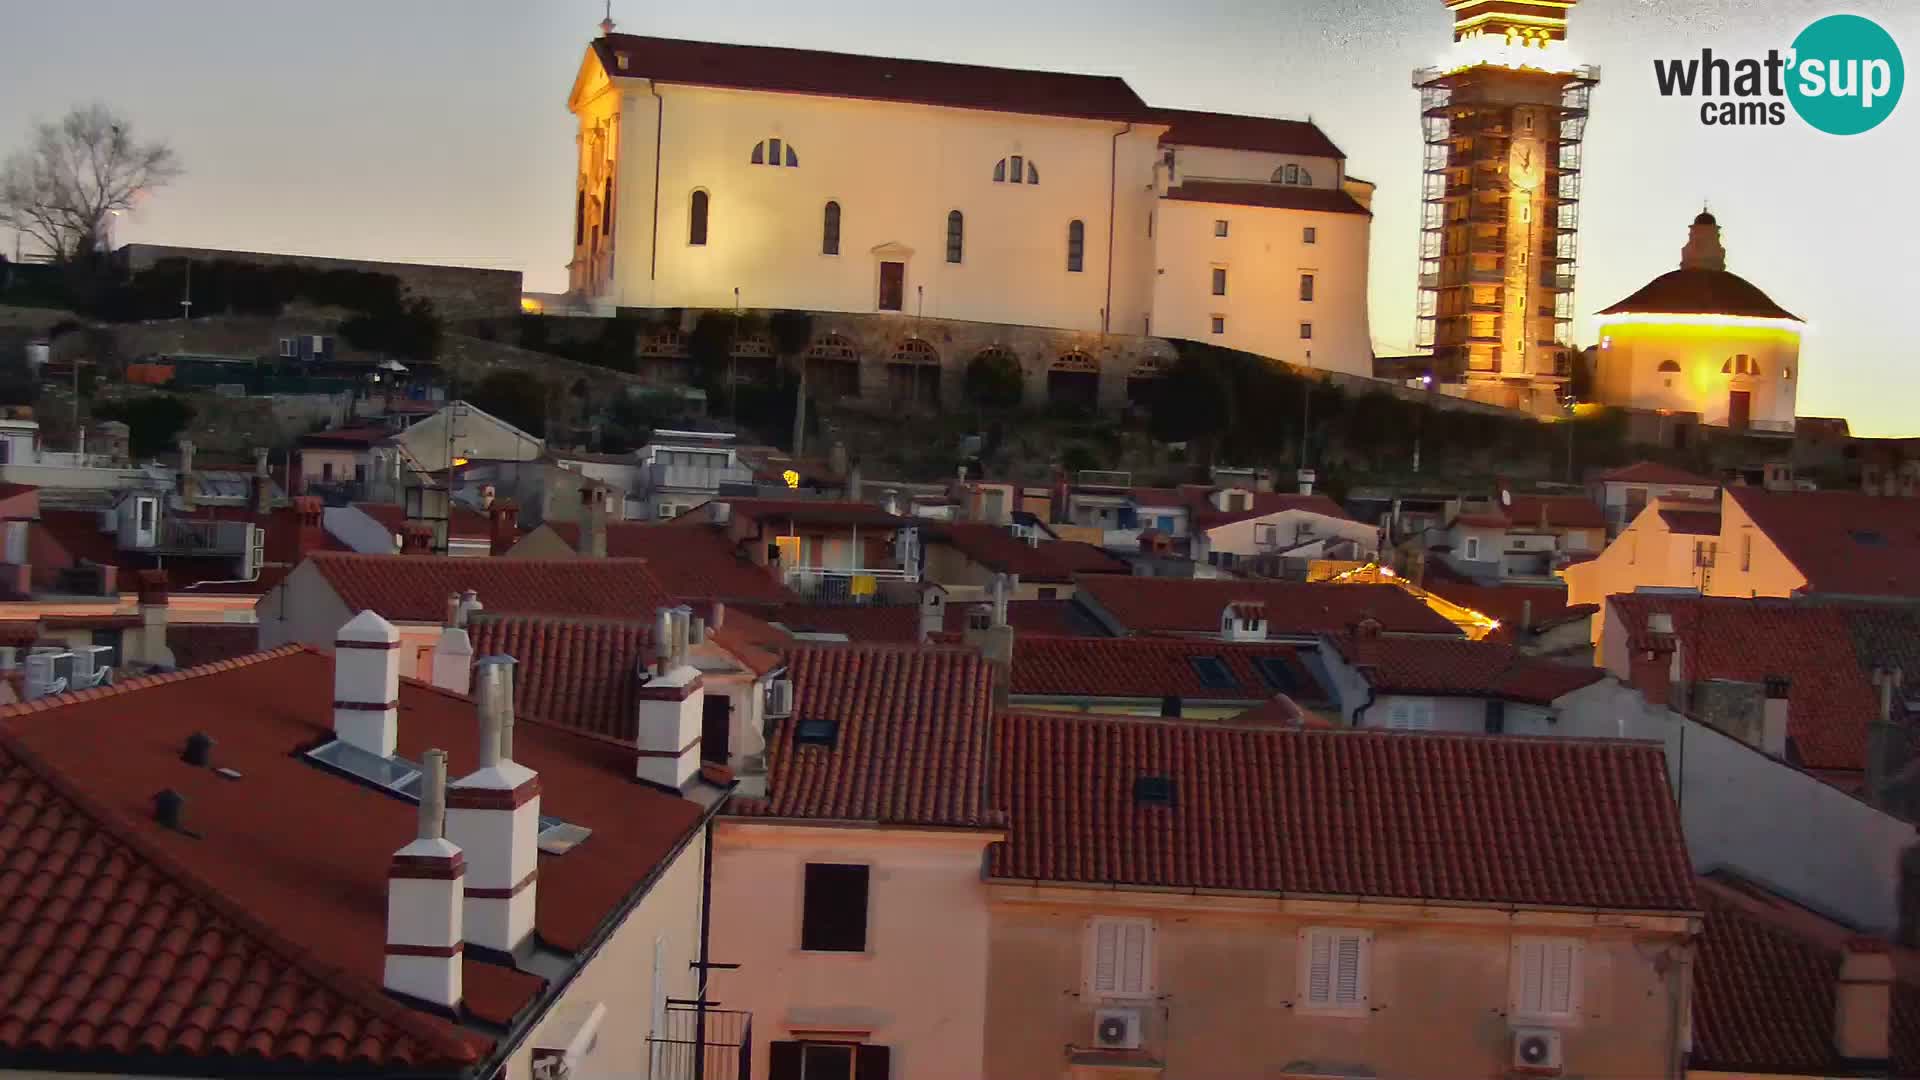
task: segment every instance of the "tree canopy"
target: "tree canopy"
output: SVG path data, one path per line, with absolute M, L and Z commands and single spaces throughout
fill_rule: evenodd
M 75 107 L 58 121 L 36 123 L 27 146 L 11 154 L 0 168 L 0 221 L 42 246 L 56 262 L 69 262 L 105 247 L 109 218 L 128 211 L 146 194 L 176 179 L 181 171 L 176 155 L 164 141 L 136 141 L 129 121 L 103 104 L 97 103 Z

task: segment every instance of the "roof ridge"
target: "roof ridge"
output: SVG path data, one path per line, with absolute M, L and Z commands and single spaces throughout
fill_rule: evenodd
M 1521 744 L 1563 747 L 1575 753 L 1593 752 L 1589 748 L 1624 748 L 1659 754 L 1664 754 L 1659 744 L 1648 740 L 1612 737 L 1584 737 L 1575 739 L 1548 735 L 1489 734 L 1472 732 L 1417 731 L 1343 727 L 1278 729 L 1227 727 L 1213 721 L 1197 721 L 1193 719 L 1109 713 L 1056 711 L 1030 708 L 1010 708 L 995 711 L 995 718 L 1040 719 L 1103 723 L 1122 722 L 1207 732 L 1246 734 L 1272 733 L 1289 736 L 1310 736 L 1320 738 L 1365 738 L 1375 740 L 1395 739 L 1408 741 L 1466 743 L 1495 746 Z
M 471 1062 L 480 1059 L 464 1041 L 453 1039 L 355 974 L 338 965 L 323 961 L 318 955 L 292 941 L 210 886 L 166 851 L 129 828 L 123 815 L 98 801 L 50 765 L 6 727 L 0 725 L 0 748 L 15 757 L 28 771 L 70 803 L 114 842 L 118 843 L 202 905 L 256 939 L 264 950 L 280 955 L 319 986 L 323 986 L 426 1045 L 437 1047 L 451 1060 Z M 294 646 L 255 656 L 254 662 L 315 650 Z M 225 662 L 196 671 L 227 670 L 234 665 Z
M 64 692 L 31 700 L 0 706 L 0 719 L 46 711 L 64 706 L 132 692 L 138 690 L 246 667 L 302 652 L 321 653 L 317 648 L 303 644 L 293 643 L 270 650 L 264 650 L 181 670 L 144 675 L 97 687 Z

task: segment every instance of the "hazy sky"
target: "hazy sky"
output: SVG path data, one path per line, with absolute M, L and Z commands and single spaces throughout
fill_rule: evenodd
M 564 102 L 584 47 L 602 14 L 601 0 L 0 0 L 0 149 L 18 146 L 31 121 L 94 97 L 122 109 L 140 132 L 172 139 L 189 173 L 122 224 L 116 239 L 517 268 L 534 291 L 564 288 L 571 210 L 572 127 Z M 1703 128 L 1694 105 L 1657 96 L 1651 60 L 1714 51 L 1739 58 L 1784 48 L 1812 18 L 1844 10 L 1878 19 L 1920 63 L 1920 0 L 1582 0 L 1572 15 L 1576 58 L 1602 67 L 1586 149 L 1577 306 L 1584 317 L 1676 265 L 1689 221 L 1705 199 L 1724 226 L 1730 266 L 1813 325 L 1803 356 L 1800 414 L 1847 416 L 1858 434 L 1920 434 L 1914 368 L 1920 261 L 1920 88 L 1875 132 L 1843 138 L 1820 135 L 1794 118 L 1782 128 Z M 614 0 L 614 18 L 628 32 L 1123 75 L 1151 105 L 1315 118 L 1348 155 L 1349 173 L 1375 181 L 1370 324 L 1382 352 L 1402 350 L 1412 338 L 1421 138 L 1409 72 L 1443 57 L 1450 20 L 1441 0 L 1211 0 L 980 0 L 938 5 L 916 0 L 711 0 L 682 5 Z

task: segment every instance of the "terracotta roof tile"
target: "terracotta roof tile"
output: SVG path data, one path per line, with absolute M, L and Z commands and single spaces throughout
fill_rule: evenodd
M 1424 589 L 1442 599 L 1474 610 L 1498 620 L 1500 625 L 1483 640 L 1511 643 L 1517 629 L 1542 629 L 1556 625 L 1576 614 L 1590 614 L 1598 609 L 1591 605 L 1581 605 L 1578 611 L 1569 610 L 1566 588 L 1559 586 L 1541 586 L 1514 584 L 1486 585 L 1459 580 L 1449 575 L 1435 573 L 1430 568 L 1422 583 Z
M 1602 315 L 1623 314 L 1711 314 L 1802 321 L 1774 302 L 1759 288 L 1738 275 L 1723 270 L 1701 269 L 1677 269 L 1660 275 L 1631 295 L 1598 313 Z
M 1348 214 L 1371 216 L 1371 212 L 1344 190 L 1257 182 L 1187 181 L 1168 190 L 1163 197 L 1170 200 Z
M 720 600 L 731 603 L 789 603 L 797 601 L 796 595 L 777 581 L 769 571 L 736 552 L 721 530 L 648 523 L 624 522 L 607 525 L 607 556 L 615 558 L 643 558 L 649 561 L 651 572 L 674 597 L 683 600 Z M 575 522 L 548 522 L 548 527 L 571 547 L 578 549 L 579 524 Z
M 1410 695 L 1494 697 L 1517 702 L 1543 705 L 1607 677 L 1603 668 L 1568 664 L 1524 654 L 1511 644 L 1413 637 L 1335 638 L 1335 646 L 1351 663 L 1364 668 L 1368 683 L 1378 692 Z
M 989 67 L 922 60 L 878 57 L 800 49 L 724 44 L 616 34 L 596 39 L 593 46 L 606 73 L 616 78 L 644 78 L 666 83 L 897 102 L 1008 113 L 1153 123 L 1154 114 L 1122 78 Z
M 508 655 L 515 658 L 514 684 L 516 712 L 637 746 L 638 726 L 637 672 L 650 657 L 651 626 L 641 621 L 600 622 L 536 616 L 502 616 L 484 613 L 472 617 L 468 628 L 475 655 Z
M 556 560 L 369 555 L 323 552 L 314 554 L 309 561 L 351 611 L 372 610 L 395 622 L 442 622 L 448 595 L 474 589 L 486 611 L 498 614 L 560 614 L 596 618 L 647 618 L 672 599 L 642 559 Z
M 1878 714 L 1878 698 L 1870 677 L 1875 666 L 1920 670 L 1920 612 L 1908 605 L 1829 604 L 1779 599 L 1702 598 L 1697 596 L 1633 593 L 1609 597 L 1631 648 L 1641 648 L 1650 616 L 1657 613 L 1671 615 L 1688 682 L 1719 679 L 1759 682 L 1774 676 L 1788 678 L 1788 733 L 1791 749 L 1809 769 L 1861 770 L 1866 764 L 1868 722 Z
M 1556 529 L 1573 528 L 1602 529 L 1608 527 L 1604 510 L 1589 498 L 1577 495 L 1514 495 L 1505 513 L 1510 522 L 1510 527 L 1524 529 L 1538 527 L 1544 522 L 1547 527 Z
M 776 722 L 768 744 L 768 796 L 763 805 L 746 811 L 774 817 L 962 827 L 991 827 L 1000 821 L 986 799 L 987 761 L 991 708 L 991 672 L 979 654 L 965 650 L 876 646 L 798 646 L 787 657 L 795 696 L 792 718 Z M 831 746 L 795 741 L 796 728 L 815 720 L 837 725 Z
M 1161 145 L 1221 148 L 1293 155 L 1344 158 L 1343 152 L 1313 122 L 1183 110 L 1155 109 L 1156 121 L 1171 126 L 1161 138 Z
M 926 544 L 948 544 L 974 562 L 992 571 L 1018 575 L 1023 582 L 1068 582 L 1078 573 L 1130 573 L 1128 564 L 1092 544 L 1076 541 L 1042 539 L 1036 544 L 1017 537 L 1006 527 L 984 523 L 953 523 L 929 527 L 925 540 Z
M 1020 695 L 1159 699 L 1168 696 L 1207 700 L 1262 700 L 1282 691 L 1301 701 L 1324 702 L 1329 696 L 1293 646 L 1280 643 L 1238 643 L 1176 638 L 1037 637 L 1016 640 L 1011 668 L 1010 692 Z M 1219 661 L 1212 683 L 1202 678 L 1196 663 L 1208 658 Z
M 1457 627 L 1397 585 L 1309 583 L 1251 580 L 1145 578 L 1092 575 L 1079 578 L 1077 597 L 1091 601 L 1131 633 L 1218 633 L 1222 611 L 1230 602 L 1259 601 L 1266 603 L 1270 636 L 1343 633 L 1366 616 L 1376 618 L 1387 633 L 1460 634 Z
M 176 668 L 198 667 L 218 661 L 234 659 L 258 651 L 258 626 L 254 624 L 197 624 L 173 623 L 168 626 L 166 636 L 167 646 L 173 654 Z
M 1105 631 L 1099 623 L 1071 600 L 1035 599 L 1031 600 L 1010 600 L 1007 604 L 1007 621 L 1022 641 L 1037 637 L 1060 637 L 1105 636 Z M 945 615 L 945 629 L 948 634 L 964 634 L 970 613 L 991 607 L 990 603 L 974 602 L 948 603 Z
M 72 1053 L 259 1056 L 339 1073 L 338 1063 L 412 1072 L 474 1061 L 491 1046 L 487 1039 L 399 1005 L 382 992 L 388 859 L 414 833 L 414 806 L 311 766 L 296 752 L 330 737 L 332 661 L 312 649 L 289 648 L 0 709 L 0 867 L 33 859 L 42 872 L 0 876 L 0 936 L 14 926 L 29 939 L 57 940 L 86 918 L 98 951 L 0 949 L 0 986 L 31 987 L 33 996 L 1 994 L 0 1046 L 48 1045 Z M 519 724 L 514 753 L 544 779 L 543 811 L 593 829 L 592 837 L 565 856 L 541 855 L 536 927 L 543 941 L 561 951 L 581 951 L 699 823 L 696 804 L 634 784 L 632 750 L 532 722 Z M 472 700 L 402 679 L 398 751 L 416 761 L 430 745 L 445 748 L 455 777 L 474 768 L 477 731 Z M 503 1025 L 525 1009 L 545 983 L 538 977 L 471 959 L 464 965 L 468 1008 Z M 148 800 L 162 786 L 185 794 L 189 837 L 154 824 Z M 213 763 L 240 771 L 238 782 L 181 763 L 179 748 L 194 731 L 214 738 Z M 66 898 L 108 888 L 123 902 L 73 907 Z M 182 995 L 207 1007 L 182 1016 Z M 189 942 L 181 928 L 198 924 L 208 932 Z M 263 858 L 268 852 L 298 852 L 299 858 Z
M 465 506 L 456 505 L 451 508 L 448 521 L 450 537 L 468 540 L 489 540 L 491 536 L 491 523 L 488 515 Z M 359 502 L 351 505 L 378 522 L 391 533 L 399 534 L 407 521 L 406 508 L 400 504 L 386 503 Z
M 1726 494 L 1807 579 L 1806 591 L 1857 596 L 1920 596 L 1920 498 L 1873 496 L 1858 492 L 1770 492 L 1757 487 L 1728 487 Z
M 1659 485 L 1683 485 L 1717 487 L 1718 481 L 1672 466 L 1652 461 L 1642 461 L 1601 473 L 1598 478 L 1602 482 Z
M 854 643 L 910 643 L 918 642 L 919 614 L 917 606 L 903 605 L 832 605 L 787 604 L 754 610 L 769 622 L 777 624 L 792 633 L 816 633 L 843 634 Z
M 1525 739 L 1361 731 L 1292 731 L 1060 714 L 1004 714 L 995 720 L 994 791 L 1010 815 L 1009 838 L 990 849 L 990 874 L 1017 880 L 1670 911 L 1693 907 L 1692 878 L 1660 747 L 1599 740 Z M 1175 784 L 1172 807 L 1135 805 L 1133 783 L 1142 776 L 1167 777 Z

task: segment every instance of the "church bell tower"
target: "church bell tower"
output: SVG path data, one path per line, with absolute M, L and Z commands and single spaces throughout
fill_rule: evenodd
M 1420 347 L 1434 349 L 1435 367 L 1451 378 L 1464 378 L 1474 399 L 1541 412 L 1555 411 L 1573 361 L 1571 333 L 1583 135 L 1598 68 L 1575 65 L 1567 58 L 1567 15 L 1576 0 L 1442 0 L 1454 17 L 1452 50 L 1443 64 L 1414 72 L 1413 84 L 1420 92 L 1425 147 L 1417 338 Z

